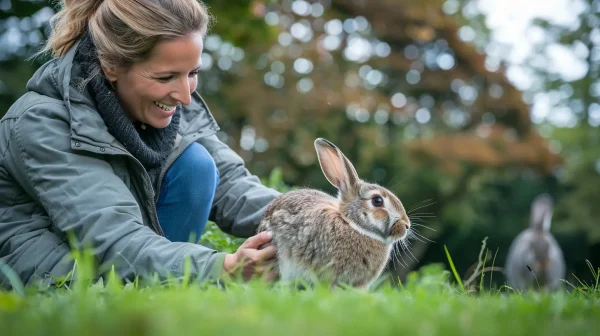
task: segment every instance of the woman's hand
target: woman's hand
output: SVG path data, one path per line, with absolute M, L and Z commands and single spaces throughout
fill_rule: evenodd
M 271 234 L 267 232 L 262 232 L 257 235 L 248 238 L 238 249 L 235 253 L 226 255 L 223 268 L 224 273 L 234 276 L 241 275 L 245 282 L 255 277 L 261 277 L 267 281 L 272 281 L 278 278 L 278 274 L 274 269 L 276 258 L 276 249 L 272 244 L 268 244 L 272 238 Z

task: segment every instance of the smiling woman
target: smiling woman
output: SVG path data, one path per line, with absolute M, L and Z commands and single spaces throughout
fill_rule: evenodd
M 156 274 L 182 276 L 184 260 L 190 259 L 192 276 L 203 281 L 232 273 L 244 258 L 241 272 L 246 277 L 263 276 L 274 278 L 276 273 L 268 273 L 264 263 L 275 258 L 275 247 L 258 248 L 271 240 L 268 233 L 253 236 L 267 206 L 279 193 L 262 185 L 259 179 L 247 171 L 241 158 L 216 137 L 217 125 L 203 99 L 195 92 L 205 36 L 211 18 L 205 6 L 196 0 L 90 0 L 62 1 L 62 8 L 52 19 L 52 33 L 42 53 L 49 52 L 55 57 L 42 66 L 28 82 L 27 93 L 14 103 L 0 124 L 0 263 L 9 265 L 25 284 L 41 281 L 48 285 L 69 273 L 75 263 L 68 258 L 71 247 L 66 241 L 69 234 L 75 238 L 76 247 L 90 247 L 103 271 L 113 267 L 123 279 Z M 217 223 L 224 232 L 250 238 L 233 254 L 220 253 L 189 241 L 191 236 L 198 240 L 208 219 Z M 11 287 L 4 274 L 0 274 L 0 286 Z

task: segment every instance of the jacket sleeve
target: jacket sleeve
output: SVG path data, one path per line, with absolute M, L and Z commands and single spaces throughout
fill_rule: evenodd
M 56 231 L 66 235 L 70 232 L 80 246 L 91 248 L 99 263 L 104 266 L 113 265 L 121 277 L 129 278 L 167 272 L 175 277 L 183 275 L 184 262 L 189 257 L 193 277 L 200 281 L 214 279 L 220 276 L 225 255 L 200 245 L 189 243 L 176 243 L 156 234 L 144 224 L 139 206 L 131 192 L 100 154 L 72 149 L 68 116 L 62 104 L 46 104 L 30 107 L 14 126 L 7 154 L 10 158 L 9 171 L 31 197 L 43 206 Z
M 214 159 L 219 173 L 219 183 L 215 195 L 210 217 L 223 231 L 239 237 L 249 237 L 256 234 L 256 230 L 263 216 L 267 206 L 280 193 L 274 189 L 264 186 L 257 177 L 249 173 L 245 166 L 242 158 L 229 147 L 218 139 L 216 134 L 196 140 L 207 149 Z

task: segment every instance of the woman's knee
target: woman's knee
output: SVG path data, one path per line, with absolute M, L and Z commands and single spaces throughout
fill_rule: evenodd
M 193 176 L 198 176 L 210 178 L 211 177 L 217 177 L 218 173 L 216 165 L 214 160 L 208 151 L 201 145 L 197 143 L 193 143 L 181 154 L 184 158 L 187 169 L 188 167 L 187 172 Z
M 204 194 L 214 195 L 215 190 L 219 179 L 218 171 L 213 158 L 207 150 L 201 145 L 197 143 L 192 143 L 176 160 L 167 173 L 167 183 L 172 184 L 178 184 L 177 189 L 182 190 L 187 190 L 189 197 L 195 198 Z

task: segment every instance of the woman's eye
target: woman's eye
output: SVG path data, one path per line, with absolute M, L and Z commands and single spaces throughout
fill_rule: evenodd
M 384 200 L 383 202 L 383 198 L 379 196 L 376 196 L 372 198 L 372 204 L 377 207 L 383 206 Z
M 160 82 L 165 82 L 165 83 L 170 81 L 174 79 L 174 76 L 167 76 L 165 77 L 160 77 L 155 79 L 159 81 Z M 188 77 L 192 78 L 198 75 L 199 71 L 193 71 L 188 74 Z
M 163 77 L 157 78 L 158 81 L 163 82 L 167 82 L 171 80 L 172 80 L 173 76 L 169 76 L 167 77 Z

